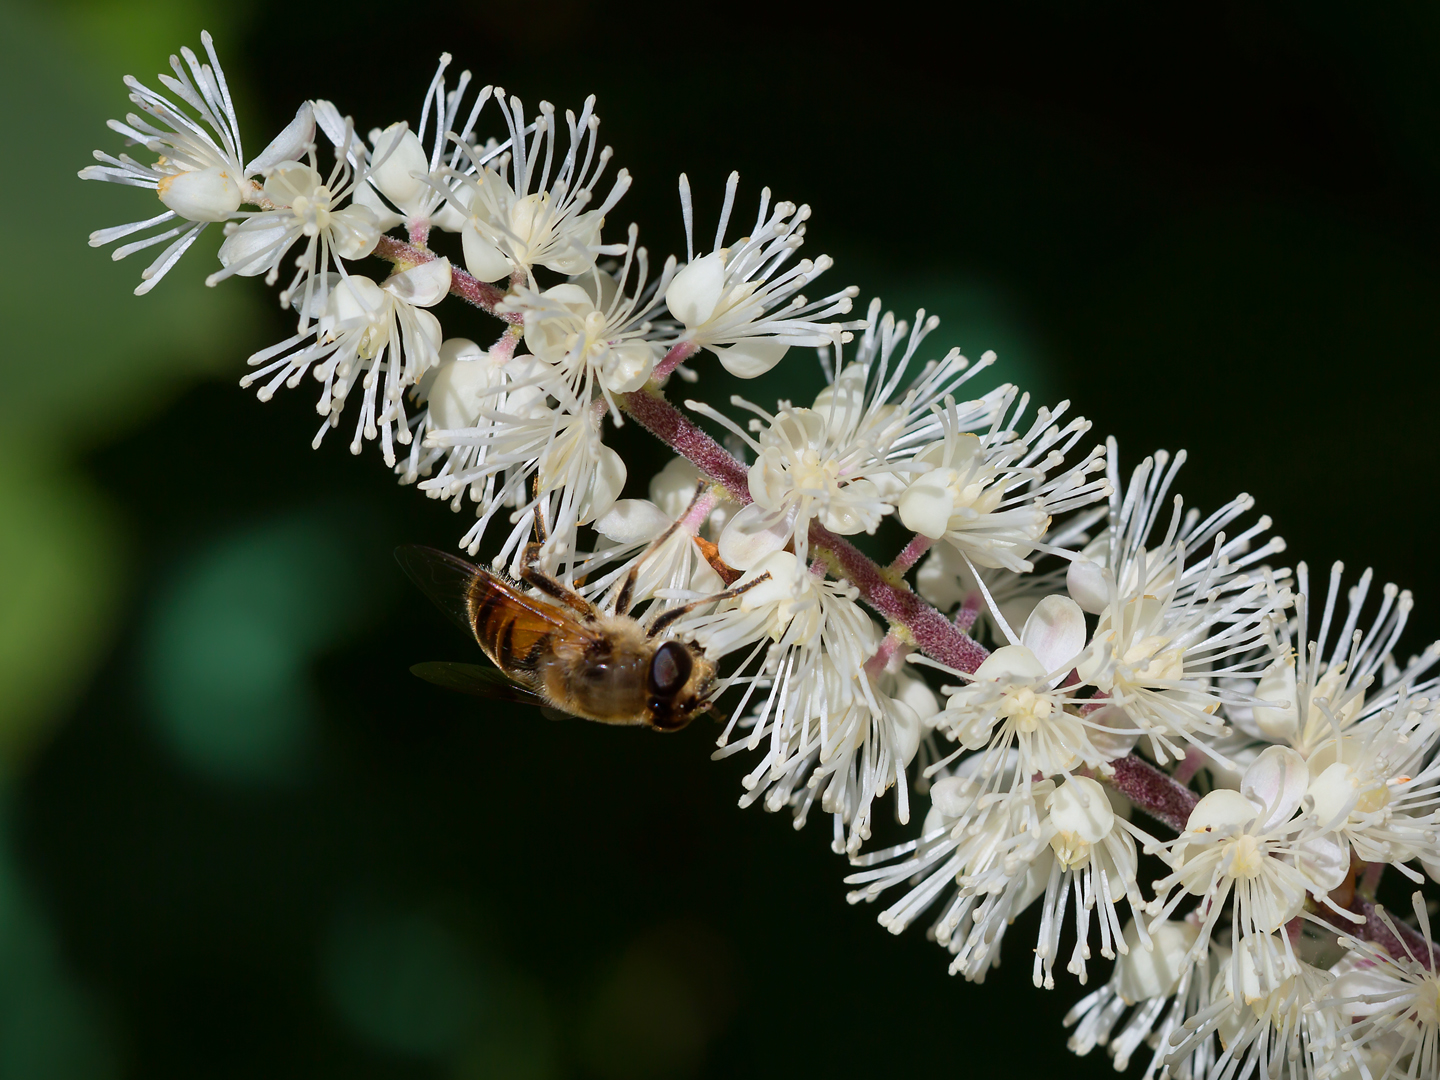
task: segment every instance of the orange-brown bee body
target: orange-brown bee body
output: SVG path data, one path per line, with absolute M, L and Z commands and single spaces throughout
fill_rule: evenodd
M 407 572 L 428 595 L 466 627 L 501 674 L 554 709 L 602 723 L 679 730 L 706 707 L 716 668 L 690 643 L 649 633 L 634 617 L 602 614 L 587 600 L 557 582 L 537 574 L 526 579 L 548 596 L 532 594 L 500 575 L 429 548 L 406 547 L 396 552 Z M 494 695 L 495 680 L 476 676 L 468 665 L 417 665 L 416 674 L 451 688 Z

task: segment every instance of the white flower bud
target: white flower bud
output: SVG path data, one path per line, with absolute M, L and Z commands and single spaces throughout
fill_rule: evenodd
M 202 170 L 181 172 L 161 178 L 157 184 L 157 193 L 161 202 L 181 217 L 194 221 L 222 221 L 230 217 L 242 205 L 241 189 L 226 167 L 217 165 Z

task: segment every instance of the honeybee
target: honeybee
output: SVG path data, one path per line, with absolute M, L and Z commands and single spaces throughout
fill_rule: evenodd
M 535 595 L 503 576 L 432 548 L 409 545 L 397 548 L 396 557 L 407 574 L 440 607 L 472 635 L 495 667 L 440 662 L 417 664 L 410 670 L 420 677 L 448 689 L 546 706 L 564 713 L 607 724 L 643 726 L 662 731 L 678 731 L 709 706 L 717 668 L 692 644 L 662 635 L 684 608 L 664 613 L 647 628 L 628 615 L 602 613 L 595 605 L 563 584 L 530 569 L 523 580 L 546 595 Z

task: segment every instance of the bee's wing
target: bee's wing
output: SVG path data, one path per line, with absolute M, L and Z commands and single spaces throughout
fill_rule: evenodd
M 448 553 L 424 546 L 407 544 L 396 548 L 395 554 L 397 561 L 408 577 L 444 612 L 473 639 L 475 631 L 470 612 L 470 597 L 476 577 L 483 572 L 480 568 Z
M 508 677 L 497 668 L 454 662 L 426 662 L 413 665 L 410 670 L 416 676 L 439 687 L 475 696 L 508 701 L 540 708 L 547 719 L 570 719 L 569 715 L 548 705 L 543 698 L 522 684 Z
M 527 687 L 508 677 L 496 668 L 457 662 L 425 662 L 413 665 L 410 670 L 417 677 L 443 688 L 477 696 L 506 700 L 537 706 L 545 705 L 542 698 Z

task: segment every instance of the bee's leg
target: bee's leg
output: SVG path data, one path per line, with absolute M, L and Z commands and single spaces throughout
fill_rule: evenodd
M 626 576 L 616 597 L 613 609 L 616 614 L 627 614 L 633 602 L 633 593 L 640 567 L 646 558 L 654 552 L 669 539 L 680 525 L 679 521 L 671 524 L 660 536 L 656 538 L 636 560 Z
M 704 703 L 692 716 L 698 716 L 703 713 L 710 713 L 718 724 L 726 724 L 730 721 L 727 714 L 716 708 L 713 699 Z
M 541 500 L 540 481 L 538 471 L 532 478 L 532 490 L 535 503 L 533 526 L 536 540 L 531 546 L 536 547 L 542 545 L 548 541 L 548 526 L 544 519 L 543 506 Z M 529 555 L 527 551 L 527 566 L 529 563 Z
M 532 542 L 526 546 L 524 565 L 520 575 L 522 580 L 574 610 L 587 620 L 595 618 L 595 606 L 584 597 L 563 583 L 544 573 L 536 567 L 542 543 Z
M 708 484 L 701 482 L 697 486 L 686 514 L 676 521 L 651 543 L 636 561 L 617 594 L 613 610 L 618 614 L 627 614 L 633 602 L 633 593 L 640 566 L 644 560 L 666 542 L 689 516 L 690 512 L 705 492 Z M 732 584 L 741 575 L 720 561 L 714 544 L 695 534 L 692 539 L 708 562 L 715 569 L 727 586 Z
M 656 636 L 679 618 L 700 606 L 732 599 L 741 595 L 750 589 L 770 579 L 768 572 L 745 584 L 666 611 L 653 621 L 647 632 L 650 637 Z

